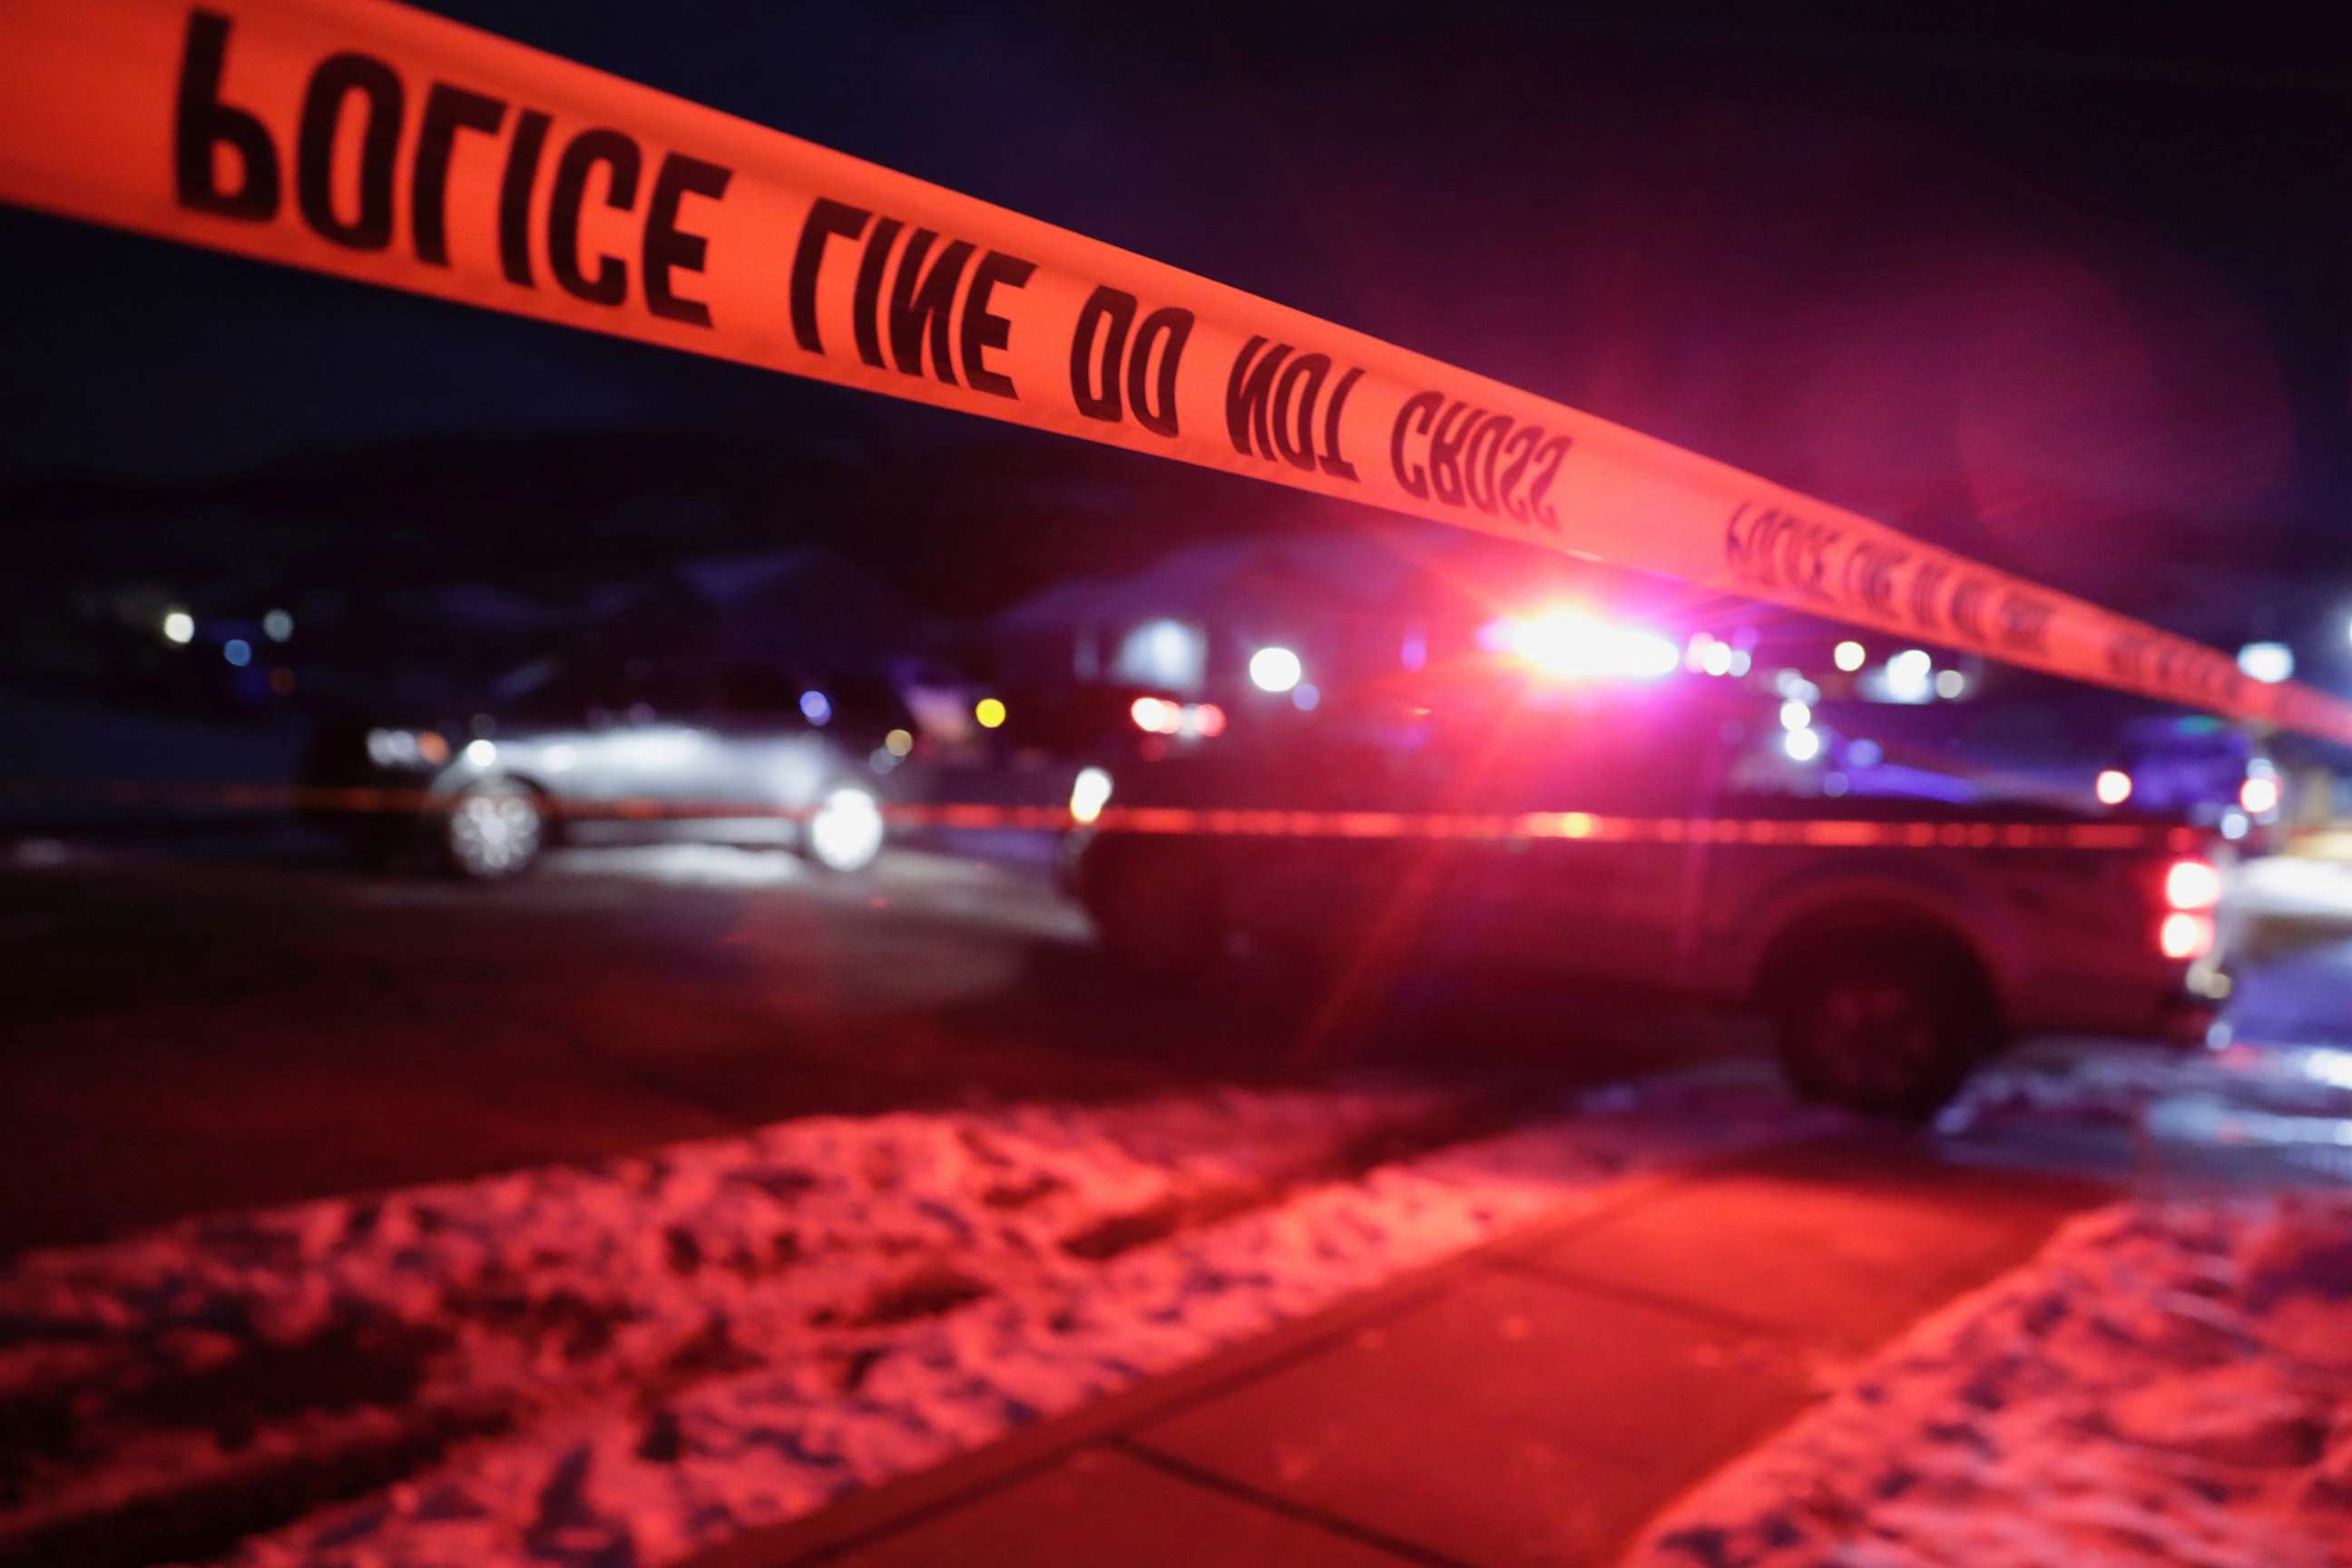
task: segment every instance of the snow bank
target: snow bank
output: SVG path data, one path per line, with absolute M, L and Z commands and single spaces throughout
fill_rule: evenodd
M 523 1428 L 456 1450 L 442 1465 L 352 1507 L 328 1510 L 243 1547 L 233 1559 L 244 1568 L 316 1563 L 662 1563 L 820 1507 L 845 1490 L 941 1460 L 1028 1420 L 1065 1411 L 1545 1214 L 1554 1214 L 1631 1174 L 1822 1130 L 1832 1119 L 1795 1110 L 1776 1089 L 1700 1077 L 1597 1097 L 1563 1120 L 1301 1190 L 1288 1199 L 1136 1247 L 1097 1266 L 1037 1268 L 955 1309 L 874 1331 L 840 1358 L 777 1357 L 670 1389 L 639 1386 L 620 1399 L 576 1403 Z
M 511 1421 L 516 1412 L 604 1391 L 810 1357 L 824 1365 L 862 1331 L 940 1310 L 1036 1274 L 1079 1267 L 1066 1244 L 1204 1201 L 1237 1202 L 1343 1161 L 1352 1141 L 1443 1121 L 1451 1106 L 1429 1093 L 1372 1089 L 1318 1094 L 1224 1092 L 1093 1109 L 1031 1105 L 999 1111 L 810 1119 L 590 1168 L 558 1168 L 192 1221 L 112 1244 L 29 1254 L 0 1274 L 0 1399 L 32 1416 L 0 1428 L 0 1544 L 46 1520 L 87 1513 L 214 1471 L 404 1440 L 420 1431 Z
M 110 1246 L 30 1256 L 0 1278 L 0 1396 L 31 1415 L 0 1466 L 0 1546 L 155 1495 L 184 1495 L 194 1478 L 256 1471 L 317 1500 L 356 1493 L 231 1549 L 236 1563 L 657 1563 L 820 1506 L 845 1489 L 930 1463 L 1042 1415 L 1065 1410 L 1601 1190 L 1624 1174 L 1785 1137 L 1820 1124 L 1754 1079 L 1676 1079 L 1591 1100 L 1541 1127 L 1383 1165 L 1385 1142 L 1444 1125 L 1447 1102 L 1409 1091 L 1224 1092 L 1112 1108 L 1051 1107 L 801 1121 L 589 1169 L 551 1170 L 186 1224 Z
M 2302 1194 L 2268 1200 L 2125 1205 L 2070 1223 L 2036 1260 L 1937 1315 L 1874 1360 L 1824 1405 L 1668 1510 L 1627 1561 L 1645 1565 L 1764 1568 L 1834 1563 L 1859 1568 L 2069 1564 L 2342 1568 L 2352 1563 L 2352 1197 Z

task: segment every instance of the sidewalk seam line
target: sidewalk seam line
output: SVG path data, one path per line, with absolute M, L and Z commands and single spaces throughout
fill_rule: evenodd
M 718 1542 L 688 1559 L 694 1568 L 746 1568 L 750 1565 L 823 1563 L 1036 1474 L 1085 1447 L 1159 1422 L 1341 1344 L 1362 1329 L 1414 1309 L 1459 1285 L 1461 1271 L 1487 1256 L 1573 1235 L 1682 1186 L 1700 1183 L 1759 1151 L 1742 1149 L 1703 1157 L 1688 1164 L 1618 1174 L 1591 1204 L 1565 1204 L 1573 1212 L 1538 1216 L 1462 1250 L 1403 1270 L 1399 1275 L 1188 1363 L 1088 1401 L 1036 1424 L 1018 1426 L 939 1463 L 847 1489 L 812 1511 Z M 939 1494 L 924 1495 L 947 1471 L 978 1471 Z M 845 1514 L 879 1514 L 869 1522 L 832 1524 Z M 1028 1450 L 1025 1458 L 992 1461 L 991 1456 L 1008 1448 Z M 899 1500 L 910 1489 L 920 1501 Z
M 1385 1552 L 1424 1568 L 1473 1568 L 1465 1561 L 1318 1508 L 1290 1500 L 1167 1453 L 1128 1435 L 1112 1433 L 1098 1445 L 1150 1467 L 1173 1478 Z
M 1767 1322 L 1710 1308 L 1637 1286 L 1591 1276 L 1546 1261 L 1505 1255 L 1474 1259 L 1477 1266 L 1562 1288 L 1576 1289 L 1666 1312 L 1710 1326 L 1781 1341 L 1808 1342 L 1801 1330 Z

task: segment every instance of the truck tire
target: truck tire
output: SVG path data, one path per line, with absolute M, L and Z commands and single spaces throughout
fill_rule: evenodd
M 1785 1076 L 1800 1097 L 1905 1121 L 1926 1121 L 1949 1100 L 1977 1065 L 1999 1048 L 2000 1034 L 1991 987 L 1970 954 L 1932 933 L 1904 934 L 1830 931 L 1815 934 L 1789 954 L 1770 996 L 1777 1047 Z

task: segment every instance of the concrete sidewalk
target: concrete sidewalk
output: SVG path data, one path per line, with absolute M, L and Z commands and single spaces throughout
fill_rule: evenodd
M 1525 1231 L 1155 1381 L 696 1560 L 695 1568 L 782 1568 L 785 1564 L 1548 1564 L 1613 1562 L 1664 1505 L 1794 1416 L 1829 1374 L 1944 1302 L 2030 1256 L 2061 1218 L 2109 1194 L 2087 1184 L 1938 1163 L 1926 1142 L 1892 1133 L 1790 1149 L 1627 1185 L 1610 1205 Z

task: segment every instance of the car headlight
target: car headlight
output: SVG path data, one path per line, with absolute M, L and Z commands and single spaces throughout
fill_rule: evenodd
M 1089 826 L 1097 819 L 1112 794 L 1113 783 L 1108 773 L 1100 767 L 1089 766 L 1080 770 L 1074 781 L 1069 800 L 1069 811 L 1074 823 Z
M 879 804 L 873 795 L 861 788 L 845 786 L 832 790 L 809 821 L 808 847 L 819 863 L 835 871 L 862 870 L 877 858 L 883 845 L 885 827 Z
M 384 768 L 421 768 L 438 767 L 449 761 L 450 747 L 445 736 L 433 730 L 374 729 L 368 731 L 365 745 L 370 761 Z

